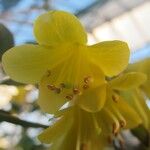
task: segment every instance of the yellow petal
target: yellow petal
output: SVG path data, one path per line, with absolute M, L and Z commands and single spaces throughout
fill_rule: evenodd
M 149 131 L 150 127 L 150 118 L 149 120 L 150 116 L 150 110 L 147 104 L 146 105 L 146 100 L 145 96 L 141 90 L 137 88 L 133 93 L 134 95 L 134 100 L 133 100 L 136 106 L 136 110 L 139 114 L 141 117 L 142 118 L 144 127 L 148 129 Z
M 124 70 L 128 64 L 130 52 L 128 47 L 127 43 L 120 41 L 105 41 L 107 42 L 102 42 L 95 45 L 89 47 L 93 61 L 94 62 L 100 66 L 102 70 L 105 74 L 105 75 L 109 76 L 113 76 L 118 74 Z
M 120 98 L 117 103 L 114 103 L 115 107 L 117 107 L 117 108 L 125 119 L 127 124 L 126 123 L 126 127 L 124 128 L 130 129 L 138 126 L 138 125 L 142 123 L 142 121 L 140 117 L 136 111 L 126 102 L 120 97 Z
M 112 88 L 118 90 L 127 90 L 135 88 L 139 86 L 146 81 L 147 78 L 145 74 L 144 73 L 136 72 L 129 72 L 131 73 L 122 74 L 119 76 L 111 80 L 109 83 Z
M 67 50 L 62 48 L 63 50 L 58 53 L 57 49 L 48 48 L 36 45 L 27 44 L 20 46 L 18 46 L 14 47 L 9 50 L 3 54 L 2 61 L 4 69 L 9 76 L 14 80 L 24 83 L 36 83 L 40 81 L 42 77 L 48 70 L 52 68 L 64 60 L 63 59 L 67 58 L 65 57 L 68 52 Z
M 39 81 L 44 73 L 45 73 L 48 61 L 48 56 L 49 51 L 46 49 L 42 47 L 35 45 L 29 45 L 27 44 L 25 45 L 14 47 L 9 50 L 3 55 L 2 60 L 3 65 L 4 69 L 9 76 L 14 80 L 21 82 L 28 83 L 34 83 Z
M 77 144 L 76 145 L 77 141 L 77 131 L 75 125 L 69 130 L 69 131 L 66 135 L 58 137 L 60 138 L 54 142 L 50 148 L 50 150 L 77 150 L 76 146 Z
M 106 84 L 103 84 L 105 85 L 100 85 L 102 86 L 98 87 L 92 89 L 88 89 L 83 93 L 84 94 L 80 96 L 78 100 L 78 103 L 81 108 L 89 112 L 96 112 L 103 108 L 104 104 L 105 104 L 106 96 Z
M 91 140 L 91 142 L 89 148 L 91 150 L 114 150 L 109 148 L 107 148 L 111 145 L 112 148 L 112 145 L 108 142 L 108 139 L 109 135 L 106 135 L 101 133 L 99 136 L 94 136 Z
M 49 77 L 45 76 L 44 76 L 41 81 L 39 85 L 39 94 L 38 103 L 42 110 L 45 112 L 52 114 L 56 113 L 56 111 L 58 111 L 68 100 L 66 99 L 67 91 L 65 88 L 62 93 L 60 90 L 62 89 L 55 89 L 54 85 L 52 85 L 49 79 Z
M 131 91 L 123 92 L 121 93 L 125 101 L 126 100 L 128 104 L 129 102 L 129 104 L 137 113 L 141 118 L 142 122 L 141 124 L 142 124 L 147 127 L 147 126 L 149 122 L 149 118 L 146 113 L 145 110 L 144 110 L 142 105 L 140 101 L 142 100 L 140 99 L 135 95 L 133 90 Z
M 144 82 L 141 86 L 141 88 L 146 95 L 150 100 L 150 87 L 149 89 L 150 81 L 150 58 L 146 58 L 146 59 L 139 61 L 135 63 L 129 65 L 127 69 L 127 72 L 132 71 L 136 71 L 144 73 L 147 75 L 147 79 L 146 82 Z
M 143 83 L 141 87 L 147 96 L 150 98 L 150 58 L 146 58 L 148 59 L 143 60 L 138 63 L 139 65 L 139 69 L 138 67 L 139 71 L 140 71 L 146 74 L 147 76 L 147 80 L 144 84 Z
M 39 140 L 44 143 L 49 144 L 55 141 L 56 140 L 57 140 L 62 136 L 68 135 L 67 134 L 71 127 L 73 122 L 73 118 L 69 115 L 67 114 L 51 126 L 43 131 L 38 137 Z
M 85 44 L 87 41 L 87 36 L 84 30 L 84 29 L 78 19 L 73 15 L 69 13 L 62 11 L 50 11 L 48 12 L 43 14 L 37 18 L 34 24 L 34 32 L 36 39 L 40 45 L 59 45 L 63 43 L 74 43 Z

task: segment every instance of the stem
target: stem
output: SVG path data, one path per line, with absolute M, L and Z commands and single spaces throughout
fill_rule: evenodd
M 46 125 L 41 124 L 37 123 L 30 122 L 28 121 L 22 120 L 16 117 L 9 114 L 9 113 L 2 110 L 0 110 L 0 122 L 4 122 L 3 121 L 18 125 L 19 125 L 26 128 L 32 127 L 33 128 L 48 128 L 48 126 Z

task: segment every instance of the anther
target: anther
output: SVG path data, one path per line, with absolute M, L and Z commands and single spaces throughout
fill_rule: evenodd
M 78 88 L 74 88 L 73 91 L 74 94 L 76 95 L 81 93 L 79 89 Z
M 60 86 L 61 88 L 65 88 L 65 84 L 63 83 L 61 83 Z
M 48 78 L 51 74 L 51 71 L 49 69 L 47 72 L 47 76 Z
M 47 88 L 53 91 L 54 90 L 57 88 L 53 85 L 47 85 Z
M 116 123 L 113 123 L 113 129 L 112 133 L 116 136 L 118 135 L 118 129 Z
M 86 83 L 86 84 L 90 82 L 92 82 L 92 77 L 90 76 L 88 76 L 84 78 L 84 83 Z
M 116 103 L 117 103 L 119 99 L 117 94 L 113 94 L 112 96 L 112 100 Z
M 85 90 L 89 88 L 89 85 L 88 84 L 84 84 L 83 87 L 84 91 Z
M 73 95 L 71 94 L 70 94 L 66 96 L 66 99 L 71 100 L 73 99 Z
M 126 121 L 124 120 L 120 120 L 120 123 L 119 121 L 121 128 L 124 128 L 126 125 Z
M 61 91 L 61 89 L 59 88 L 55 88 L 56 93 L 58 93 L 58 95 Z

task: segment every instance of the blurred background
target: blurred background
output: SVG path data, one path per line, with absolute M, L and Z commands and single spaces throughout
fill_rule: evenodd
M 0 60 L 2 54 L 9 48 L 15 45 L 18 45 L 26 43 L 34 43 L 35 41 L 33 33 L 33 22 L 35 18 L 44 12 L 50 10 L 64 10 L 73 13 L 78 16 L 88 33 L 88 45 L 101 41 L 117 39 L 127 41 L 132 53 L 130 60 L 131 63 L 150 56 L 150 0 L 0 0 Z M 24 85 L 13 81 L 4 74 L 2 67 L 0 68 L 0 112 L 5 118 L 0 117 L 0 150 L 42 150 L 46 149 L 46 145 L 43 145 L 35 138 L 44 127 L 40 124 L 49 125 L 52 116 L 42 113 L 36 103 L 38 92 L 36 86 L 30 85 Z M 7 122 L 10 121 L 9 114 L 13 115 L 15 120 L 15 116 L 19 117 L 20 125 L 15 125 Z M 132 138 L 134 143 L 137 144 L 138 142 L 137 138 Z M 26 123 L 25 127 L 19 126 L 22 124 Z M 6 123 L 1 121 L 5 119 Z M 20 122 L 24 120 L 27 122 Z M 32 126 L 33 128 L 27 127 Z

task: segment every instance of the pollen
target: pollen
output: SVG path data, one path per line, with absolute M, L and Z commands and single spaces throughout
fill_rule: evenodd
M 124 120 L 120 120 L 119 124 L 120 122 L 120 127 L 123 128 L 126 126 L 126 121 Z
M 53 91 L 57 88 L 53 85 L 49 84 L 48 86 L 47 84 L 47 88 Z
M 81 91 L 77 88 L 73 88 L 73 93 L 76 95 L 80 95 L 81 93 Z
M 115 92 L 112 96 L 112 100 L 116 103 L 118 102 L 119 98 L 117 94 Z
M 72 95 L 74 94 L 68 94 L 65 98 L 69 100 L 72 100 L 74 96 Z
M 84 91 L 85 90 L 89 88 L 89 85 L 88 84 L 84 84 L 83 87 Z
M 90 76 L 88 76 L 84 78 L 84 83 L 88 84 L 92 82 L 93 82 L 93 78 Z

